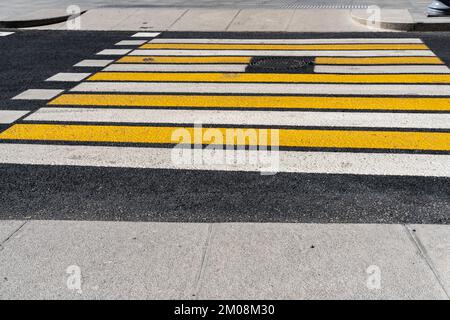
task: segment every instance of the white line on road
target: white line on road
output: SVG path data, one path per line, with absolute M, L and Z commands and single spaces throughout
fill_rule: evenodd
M 392 73 L 422 73 L 420 74 L 429 73 L 450 73 L 450 69 L 444 65 L 399 65 L 379 66 L 375 65 L 371 66 L 361 65 L 316 65 L 313 70 L 318 73 L 362 73 L 360 74 L 369 73 L 373 74 Z
M 62 93 L 65 90 L 55 89 L 29 89 L 18 95 L 12 98 L 12 99 L 17 100 L 49 100 Z
M 131 36 L 133 37 L 148 38 L 152 38 L 156 37 L 161 33 L 157 32 L 139 32 Z
M 8 124 L 12 123 L 25 115 L 31 111 L 13 110 L 0 110 L 0 124 Z
M 348 51 L 340 50 L 321 50 L 317 51 L 311 50 L 304 50 L 300 51 L 290 50 L 213 50 L 181 50 L 139 49 L 131 52 L 130 55 L 139 56 L 220 56 L 310 56 L 319 57 L 323 56 L 338 57 L 372 57 L 395 56 L 435 56 L 434 53 L 428 50 L 352 50 Z
M 199 110 L 163 110 L 145 109 L 141 110 L 133 109 L 101 109 L 79 108 L 42 108 L 27 117 L 25 121 L 80 122 L 143 123 L 191 124 L 195 123 L 208 124 L 282 126 L 340 127 L 355 127 L 406 128 L 450 129 L 450 114 L 427 113 L 423 114 L 417 113 L 374 113 L 352 112 L 315 112 L 293 111 L 247 111 Z
M 0 163 L 17 164 L 56 165 L 146 168 L 198 170 L 249 171 L 260 171 L 261 163 L 248 162 L 244 164 L 240 163 L 229 164 L 193 163 L 174 163 L 171 159 L 173 148 L 105 147 L 99 146 L 38 145 L 34 144 L 11 144 L 0 144 Z M 450 155 L 398 154 L 374 153 L 316 152 L 280 151 L 279 153 L 263 151 L 244 151 L 263 153 L 267 161 L 276 156 L 279 160 L 279 172 L 312 173 L 345 174 L 378 175 L 433 176 L 440 177 L 450 177 Z M 217 159 L 218 152 L 223 152 L 225 157 L 225 150 L 190 150 L 190 152 L 200 152 L 200 156 L 211 159 Z M 193 155 L 192 159 L 197 159 L 197 155 Z
M 115 44 L 115 45 L 120 46 L 136 46 L 141 45 L 147 42 L 147 40 L 124 40 Z
M 78 63 L 73 66 L 75 67 L 104 67 L 113 62 L 115 61 L 113 60 L 102 60 L 99 59 L 95 60 L 83 60 Z
M 388 43 L 399 44 L 416 44 L 423 43 L 421 39 L 415 38 L 364 38 L 330 39 L 203 39 L 199 38 L 191 39 L 178 38 L 174 39 L 166 38 L 160 38 L 156 39 L 150 40 L 151 43 L 196 43 L 203 44 L 201 43 L 212 44 L 216 43 L 219 44 L 289 44 L 365 44 L 369 43 L 378 44 L 384 44 Z
M 14 32 L 0 32 L 0 36 L 6 36 L 14 34 Z
M 247 65 L 245 64 L 112 64 L 104 69 L 103 71 L 107 71 L 142 72 L 245 72 Z
M 129 53 L 133 49 L 106 49 L 101 51 L 96 55 L 125 55 Z
M 90 73 L 59 73 L 47 79 L 46 81 L 50 81 L 67 82 L 80 82 L 92 74 Z
M 70 90 L 76 92 L 137 92 L 148 93 L 152 92 L 157 93 L 165 92 L 176 93 L 212 93 L 261 94 L 322 94 L 329 95 L 333 94 L 338 95 L 386 95 L 441 96 L 450 96 L 450 85 L 414 85 L 396 84 L 392 85 L 376 84 L 318 84 L 300 83 L 296 84 L 290 83 L 225 83 L 200 83 L 178 82 L 174 83 L 156 82 L 152 83 L 148 82 L 136 83 L 138 82 L 84 82 Z

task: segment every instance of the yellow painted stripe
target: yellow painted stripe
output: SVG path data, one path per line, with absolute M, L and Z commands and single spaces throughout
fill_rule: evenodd
M 222 57 L 221 56 L 193 57 L 169 56 L 125 56 L 115 62 L 120 63 L 144 63 L 153 64 L 151 63 L 160 64 L 158 63 L 165 64 L 169 63 L 180 64 L 190 63 L 194 64 L 205 63 L 205 64 L 216 63 L 224 64 L 231 63 L 229 64 L 241 63 L 245 64 L 250 63 L 251 57 L 226 56 Z
M 288 44 L 176 44 L 148 43 L 150 44 L 145 44 L 140 47 L 142 49 L 175 49 L 218 50 L 428 50 L 427 46 L 423 44 L 302 44 L 298 45 Z
M 40 140 L 63 141 L 103 142 L 138 143 L 153 143 L 172 144 L 181 142 L 176 138 L 178 132 L 178 137 L 183 136 L 183 129 L 194 138 L 194 130 L 197 130 L 195 143 L 209 144 L 211 140 L 203 136 L 210 128 L 152 127 L 142 126 L 111 126 L 77 125 L 29 124 L 17 124 L 0 134 L 0 139 L 11 140 Z M 308 130 L 280 129 L 279 134 L 279 145 L 286 147 L 311 147 L 334 148 L 393 149 L 418 150 L 450 151 L 450 133 L 430 132 L 410 132 L 331 130 Z M 227 144 L 242 145 L 270 145 L 270 129 L 235 129 L 215 128 L 216 132 L 220 131 L 221 137 L 233 137 L 234 139 L 225 140 Z M 260 141 L 238 140 L 235 134 L 239 132 L 247 136 L 254 134 L 257 138 L 267 133 L 269 138 L 268 142 Z M 183 140 L 184 143 L 195 142 Z
M 287 74 L 265 73 L 203 73 L 197 72 L 175 73 L 151 72 L 100 72 L 87 79 L 90 81 L 125 81 L 148 82 L 271 82 L 278 83 L 282 82 L 287 83 L 423 83 L 450 83 L 450 74 L 351 74 Z
M 104 94 L 64 94 L 47 103 L 51 105 L 104 106 L 127 107 L 142 107 L 146 106 L 157 107 L 183 107 L 206 108 L 210 107 L 227 108 L 264 108 L 275 109 L 279 108 L 294 109 L 327 109 L 384 110 L 406 110 L 429 111 L 450 111 L 450 98 L 400 98 L 378 97 L 322 97 L 318 96 L 314 97 L 294 96 L 249 96 L 229 95 L 225 96 L 217 95 L 148 95 L 144 94 L 138 95 Z
M 389 64 L 445 64 L 437 57 L 367 57 L 359 58 L 355 57 L 350 58 L 342 57 L 317 57 L 315 61 L 317 64 L 330 64 L 347 65 L 370 64 L 378 65 Z

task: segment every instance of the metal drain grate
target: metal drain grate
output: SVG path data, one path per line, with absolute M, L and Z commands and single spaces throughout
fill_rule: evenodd
M 246 69 L 246 72 L 257 73 L 314 73 L 314 57 L 253 57 L 250 62 Z

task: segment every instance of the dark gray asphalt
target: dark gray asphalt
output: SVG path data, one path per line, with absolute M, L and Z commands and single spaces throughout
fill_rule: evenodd
M 274 176 L 262 176 L 258 173 L 186 171 L 139 169 L 63 167 L 15 165 L 0 165 L 0 219 L 51 219 L 208 222 L 238 221 L 243 222 L 306 222 L 335 223 L 450 223 L 450 179 L 436 178 L 304 174 L 278 174 Z M 115 43 L 130 36 L 131 32 L 75 32 L 53 31 L 19 31 L 13 35 L 0 38 L 0 109 L 38 109 L 46 102 L 13 101 L 9 99 L 29 88 L 70 88 L 72 84 L 60 84 L 45 83 L 45 79 L 59 72 L 73 72 L 72 65 L 84 59 L 91 59 L 95 53 L 106 48 L 113 48 Z M 276 37 L 316 38 L 331 37 L 421 37 L 437 55 L 450 65 L 450 33 L 419 34 L 415 33 L 319 34 L 275 34 Z M 161 37 L 269 37 L 269 33 L 229 33 L 225 34 L 197 33 L 163 33 Z

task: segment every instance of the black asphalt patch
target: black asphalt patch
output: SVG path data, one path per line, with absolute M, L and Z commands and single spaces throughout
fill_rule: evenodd
M 279 173 L 272 176 L 264 176 L 256 172 L 237 172 L 170 170 L 18 165 L 0 165 L 1 181 L 0 188 L 1 199 L 0 212 L 1 219 L 51 219 L 192 222 L 277 222 L 328 223 L 409 223 L 450 224 L 450 179 L 440 178 L 399 177 L 344 175 Z

